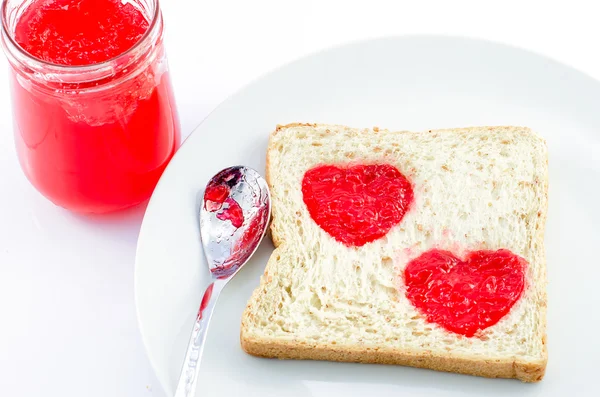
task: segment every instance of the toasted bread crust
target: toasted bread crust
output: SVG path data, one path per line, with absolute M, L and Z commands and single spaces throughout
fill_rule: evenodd
M 408 351 L 392 349 L 373 349 L 349 346 L 308 345 L 285 341 L 255 339 L 247 336 L 242 331 L 241 338 L 241 346 L 246 353 L 259 357 L 285 359 L 318 360 L 345 362 L 400 365 L 492 378 L 513 378 L 526 382 L 539 382 L 545 374 L 546 362 L 533 363 L 527 362 L 492 360 L 487 360 L 479 358 L 463 358 L 436 356 L 430 353 L 417 353 Z

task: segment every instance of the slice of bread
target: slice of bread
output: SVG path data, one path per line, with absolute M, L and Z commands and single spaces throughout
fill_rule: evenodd
M 524 127 L 485 127 L 414 132 L 395 132 L 378 129 L 355 129 L 338 125 L 291 124 L 279 127 L 271 135 L 267 156 L 267 176 L 272 195 L 272 238 L 276 247 L 268 263 L 260 284 L 251 297 L 242 318 L 241 345 L 247 353 L 258 356 L 286 359 L 308 359 L 405 365 L 489 377 L 516 378 L 530 383 L 541 380 L 546 368 L 546 261 L 543 241 L 547 208 L 547 151 L 545 141 Z M 497 323 L 469 337 L 452 332 L 428 320 L 406 297 L 403 272 L 410 261 L 422 253 L 434 248 L 452 251 L 459 257 L 463 251 L 508 249 L 528 262 L 524 272 L 525 284 L 521 297 Z M 316 165 L 328 165 L 391 164 L 411 181 L 415 197 L 405 217 L 383 237 L 358 247 L 348 246 L 337 241 L 313 220 L 303 199 L 302 183 L 305 173 Z

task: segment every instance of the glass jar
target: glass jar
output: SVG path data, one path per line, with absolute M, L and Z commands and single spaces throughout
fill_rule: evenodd
M 4 0 L 2 4 L 2 43 L 10 65 L 9 72 L 16 151 L 24 173 L 36 189 L 57 205 L 80 213 L 105 213 L 133 206 L 149 198 L 160 176 L 180 144 L 180 130 L 163 41 L 163 20 L 157 0 L 130 0 L 147 18 L 149 26 L 146 32 L 133 47 L 108 61 L 84 66 L 67 66 L 54 64 L 35 58 L 18 45 L 15 39 L 15 30 L 20 16 L 33 1 Z

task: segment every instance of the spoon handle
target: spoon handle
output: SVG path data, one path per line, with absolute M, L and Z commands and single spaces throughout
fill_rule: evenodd
M 216 279 L 207 288 L 205 292 L 194 324 L 180 376 L 174 396 L 175 397 L 192 397 L 195 393 L 200 365 L 208 328 L 216 303 L 221 292 L 227 281 Z

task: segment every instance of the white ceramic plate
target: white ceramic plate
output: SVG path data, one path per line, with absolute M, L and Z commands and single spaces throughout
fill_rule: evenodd
M 527 125 L 548 139 L 550 163 L 550 203 L 546 240 L 549 281 L 548 339 L 549 361 L 545 381 L 533 385 L 511 380 L 494 380 L 402 367 L 353 364 L 267 360 L 247 356 L 238 345 L 241 313 L 263 270 L 273 245 L 267 240 L 250 263 L 224 291 L 213 318 L 203 361 L 198 396 L 385 396 L 389 395 L 450 396 L 489 396 L 520 395 L 535 396 L 596 395 L 592 383 L 597 374 L 600 354 L 599 321 L 600 241 L 600 83 L 572 69 L 529 52 L 492 43 L 463 39 L 432 37 L 406 37 L 362 42 L 319 53 L 288 65 L 247 86 L 216 109 L 187 140 L 168 167 L 150 201 L 139 238 L 136 265 L 136 300 L 140 326 L 149 357 L 168 395 L 173 393 L 192 323 L 209 276 L 200 246 L 197 216 L 197 195 L 211 175 L 229 165 L 244 164 L 264 171 L 267 140 L 275 125 L 298 121 L 336 123 L 360 127 L 374 126 L 414 130 L 481 125 Z

